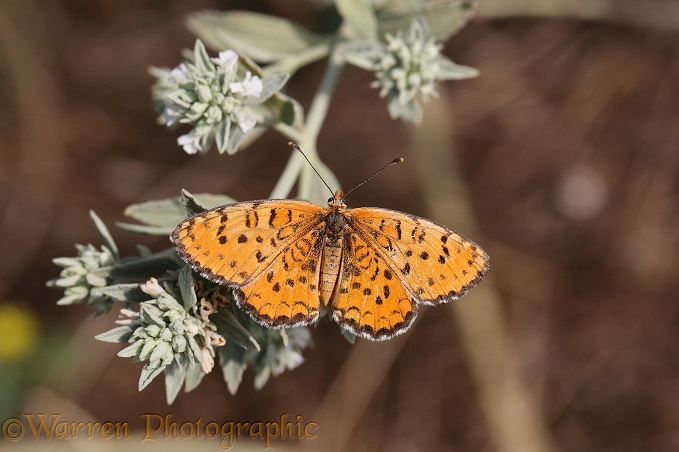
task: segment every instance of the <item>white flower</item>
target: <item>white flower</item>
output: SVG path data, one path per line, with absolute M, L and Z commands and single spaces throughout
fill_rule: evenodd
M 421 120 L 422 114 L 418 99 L 427 102 L 430 97 L 438 97 L 437 82 L 441 80 L 462 79 L 474 77 L 479 73 L 474 69 L 456 64 L 441 54 L 442 45 L 429 34 L 428 25 L 424 19 L 414 19 L 407 30 L 398 32 L 394 35 L 386 34 L 386 43 L 370 41 L 358 41 L 346 46 L 346 60 L 362 68 L 375 71 L 376 79 L 370 86 L 380 89 L 379 96 L 388 98 L 388 109 L 391 116 L 416 123 Z
M 192 61 L 180 64 L 172 70 L 152 68 L 151 72 L 157 79 L 153 89 L 153 95 L 157 110 L 160 114 L 159 122 L 168 126 L 174 126 L 180 124 L 189 124 L 193 126 L 192 131 L 180 137 L 177 142 L 189 154 L 207 151 L 216 141 L 219 152 L 235 152 L 247 133 L 255 127 L 263 109 L 257 110 L 257 106 L 265 101 L 285 84 L 287 77 L 282 74 L 277 74 L 261 77 L 250 71 L 242 73 L 245 66 L 240 64 L 238 54 L 230 49 L 219 53 L 217 57 L 210 58 L 203 44 L 198 40 L 195 44 Z
M 205 348 L 201 348 L 201 368 L 204 373 L 210 373 L 214 366 L 214 359 L 209 349 Z
M 130 325 L 139 319 L 139 313 L 130 309 L 122 308 L 120 310 L 120 314 L 119 319 L 115 321 L 116 324 L 125 326 L 126 325 Z
M 231 72 L 235 71 L 237 63 L 238 57 L 237 53 L 231 50 L 226 50 L 220 52 L 217 58 L 211 58 L 211 61 L 221 68 L 227 72 Z
M 202 317 L 196 305 L 188 309 L 179 301 L 153 277 L 146 282 L 140 285 L 141 290 L 153 299 L 139 303 L 139 313 L 125 309 L 120 312 L 125 318 L 122 323 L 135 328 L 129 340 L 130 345 L 118 353 L 119 356 L 133 357 L 141 361 L 148 361 L 144 368 L 140 381 L 141 388 L 173 362 L 199 364 L 206 371 L 214 366 L 214 345 L 224 345 L 224 339 L 215 332 L 216 327 L 207 319 Z
M 99 313 L 104 313 L 109 311 L 114 303 L 113 299 L 100 290 L 107 285 L 106 268 L 116 264 L 116 258 L 108 247 L 102 246 L 100 251 L 90 244 L 86 246 L 77 243 L 78 257 L 69 257 L 57 258 L 52 261 L 63 268 L 58 277 L 48 282 L 48 286 L 64 288 L 64 296 L 56 304 L 61 305 L 67 305 L 84 302 L 91 306 Z
M 176 124 L 180 120 L 182 116 L 183 110 L 182 108 L 175 105 L 169 105 L 162 110 L 162 116 L 163 120 L 167 126 L 172 126 Z
M 249 70 L 246 74 L 245 79 L 239 82 L 232 82 L 230 85 L 231 92 L 237 94 L 241 94 L 241 97 L 258 97 L 262 93 L 263 89 L 263 84 L 261 80 L 258 76 L 253 76 Z
M 174 84 L 179 85 L 186 82 L 190 81 L 190 74 L 186 65 L 182 63 L 173 69 L 171 71 L 167 81 Z
M 202 137 L 194 134 L 192 131 L 191 133 L 180 136 L 177 140 L 178 144 L 183 147 L 184 151 L 188 154 L 195 154 L 203 150 L 202 148 L 201 141 Z

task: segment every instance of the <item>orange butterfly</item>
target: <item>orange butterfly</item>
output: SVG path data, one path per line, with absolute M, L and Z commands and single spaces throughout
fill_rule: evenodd
M 331 309 L 333 319 L 344 328 L 359 336 L 372 340 L 385 340 L 406 331 L 415 319 L 419 304 L 434 305 L 459 298 L 480 281 L 489 268 L 489 257 L 479 246 L 449 229 L 423 218 L 383 208 L 363 208 L 347 209 L 342 191 L 337 191 L 328 201 L 327 208 L 306 201 L 286 199 L 269 199 L 234 203 L 211 209 L 188 218 L 177 226 L 170 238 L 182 258 L 207 279 L 232 287 L 238 305 L 260 323 L 271 328 L 302 326 L 318 320 L 321 302 Z

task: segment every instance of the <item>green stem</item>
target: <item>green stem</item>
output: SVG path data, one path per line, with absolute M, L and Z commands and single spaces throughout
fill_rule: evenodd
M 306 124 L 307 133 L 314 143 L 315 143 L 328 111 L 329 104 L 340 74 L 344 66 L 344 60 L 339 49 L 335 46 L 329 58 L 329 62 L 320 85 L 309 109 Z
M 330 102 L 340 74 L 344 65 L 344 61 L 336 45 L 329 58 L 328 65 L 309 109 L 306 121 L 302 131 L 298 131 L 288 126 L 275 126 L 278 131 L 289 138 L 294 139 L 312 163 L 320 161 L 316 150 L 318 136 L 327 114 Z M 298 196 L 307 200 L 311 196 L 312 177 L 317 177 L 305 162 L 302 156 L 298 152 L 293 152 L 285 168 L 271 194 L 270 198 L 283 198 L 288 197 L 295 182 L 299 177 Z

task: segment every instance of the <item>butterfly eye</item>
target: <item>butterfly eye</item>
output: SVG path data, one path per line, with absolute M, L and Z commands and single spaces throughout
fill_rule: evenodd
M 329 197 L 331 198 L 328 198 L 327 202 L 330 203 L 336 198 L 333 197 Z

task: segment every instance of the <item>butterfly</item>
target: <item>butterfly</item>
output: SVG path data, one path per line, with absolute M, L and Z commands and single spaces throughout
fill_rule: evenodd
M 375 207 L 347 208 L 343 191 L 336 191 L 325 207 L 306 201 L 290 199 L 266 199 L 228 204 L 199 213 L 185 220 L 176 227 L 170 238 L 179 254 L 190 266 L 208 280 L 231 287 L 238 306 L 262 325 L 272 328 L 305 326 L 318 320 L 322 304 L 330 309 L 333 319 L 343 328 L 361 337 L 376 341 L 389 339 L 406 331 L 416 318 L 419 305 L 435 305 L 459 298 L 480 281 L 489 269 L 489 257 L 478 245 L 447 228 L 429 220 L 401 212 Z

